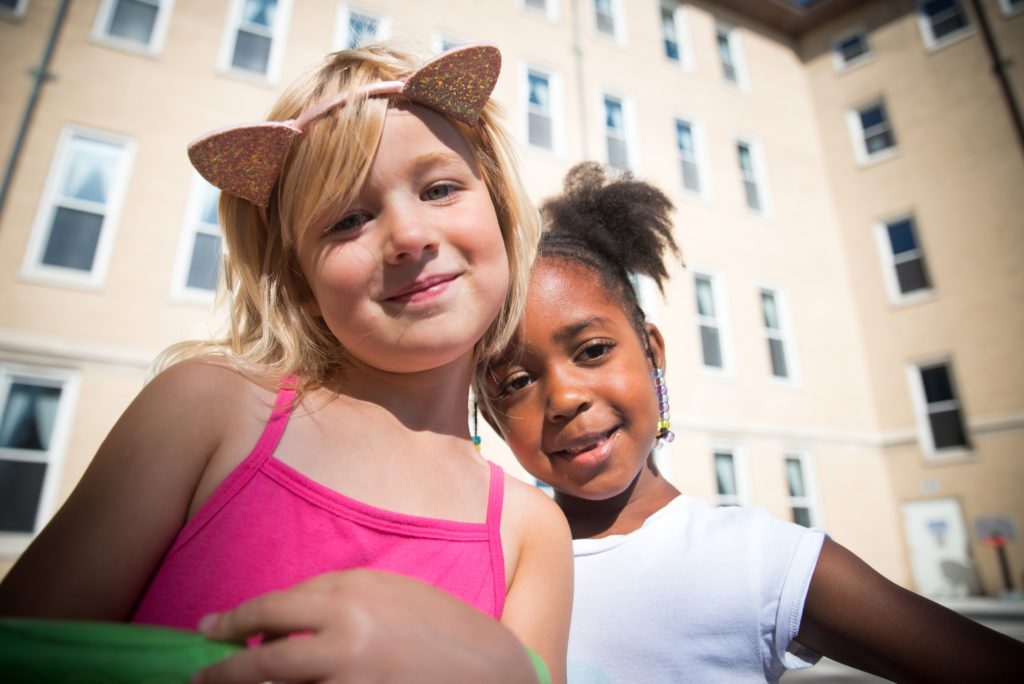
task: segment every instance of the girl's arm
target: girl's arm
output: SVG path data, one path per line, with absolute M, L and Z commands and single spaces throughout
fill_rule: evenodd
M 506 501 L 503 514 L 502 536 L 507 539 L 506 530 L 513 525 L 521 542 L 520 551 L 508 591 L 501 621 L 527 646 L 540 655 L 548 666 L 554 684 L 560 684 L 566 681 L 566 654 L 573 593 L 573 560 L 570 531 L 564 515 L 551 499 L 536 488 L 506 477 Z
M 826 538 L 807 594 L 801 626 L 796 639 L 802 645 L 835 660 L 898 682 L 1019 682 L 1024 671 L 1024 644 L 978 624 L 942 606 L 890 582 L 845 548 Z
M 152 380 L 129 406 L 108 435 L 68 500 L 22 555 L 0 584 L 0 614 L 57 618 L 123 620 L 128 617 L 150 575 L 185 520 L 188 507 L 208 459 L 218 445 L 227 396 L 223 388 L 238 374 L 200 362 L 190 361 L 176 365 Z

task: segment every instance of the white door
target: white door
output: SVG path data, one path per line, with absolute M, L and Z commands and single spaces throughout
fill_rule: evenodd
M 952 498 L 905 502 L 902 507 L 904 526 L 909 548 L 911 564 L 917 592 L 932 597 L 959 597 L 980 594 L 980 587 L 970 553 L 968 534 L 959 501 Z

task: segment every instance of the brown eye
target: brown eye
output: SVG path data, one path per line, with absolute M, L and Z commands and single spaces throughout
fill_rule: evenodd
M 330 226 L 325 232 L 329 234 L 349 232 L 357 230 L 370 220 L 370 216 L 364 212 L 354 212 L 345 216 L 337 222 Z

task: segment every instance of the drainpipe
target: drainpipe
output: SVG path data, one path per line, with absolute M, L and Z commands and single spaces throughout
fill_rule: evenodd
M 12 148 L 4 170 L 2 182 L 0 186 L 0 216 L 2 216 L 7 196 L 27 133 L 43 86 L 45 82 L 52 79 L 53 75 L 48 70 L 60 31 L 64 23 L 70 0 L 60 0 L 40 65 L 27 72 L 33 77 L 32 89 L 19 126 L 17 130 Z
M 1008 77 L 1006 68 L 1008 63 L 1000 54 L 988 21 L 986 13 L 979 0 L 971 0 L 976 14 L 992 64 L 992 70 L 998 81 L 1017 136 L 1023 155 L 1024 153 L 1024 121 L 1019 104 L 1014 94 Z
M 589 138 L 587 128 L 587 97 L 584 85 L 583 51 L 582 47 L 579 4 L 579 0 L 572 0 L 571 4 L 572 42 L 572 49 L 575 66 L 580 113 L 579 127 L 581 138 L 581 158 L 585 160 L 590 159 L 589 144 Z

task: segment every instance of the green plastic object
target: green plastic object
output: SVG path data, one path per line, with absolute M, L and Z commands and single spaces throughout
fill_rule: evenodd
M 107 622 L 21 619 L 0 619 L 0 681 L 24 684 L 186 684 L 195 671 L 227 657 L 242 648 L 238 645 L 212 641 L 195 632 L 145 625 Z
M 538 684 L 552 684 L 551 676 L 548 668 L 544 660 L 534 651 L 528 647 L 526 649 L 531 660 L 538 678 Z

